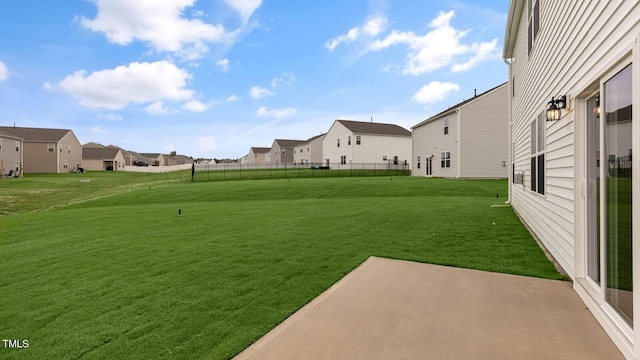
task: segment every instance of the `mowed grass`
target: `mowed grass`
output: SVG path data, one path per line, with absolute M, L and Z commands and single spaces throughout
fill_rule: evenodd
M 371 256 L 378 256 L 554 279 L 561 278 L 510 207 L 490 207 L 504 202 L 507 189 L 506 180 L 458 180 L 383 177 L 240 181 L 174 184 L 138 187 L 123 193 L 40 212 L 0 217 L 0 336 L 4 339 L 29 339 L 28 349 L 0 349 L 0 358 L 55 359 L 157 358 L 162 359 L 224 359 L 234 356 Z

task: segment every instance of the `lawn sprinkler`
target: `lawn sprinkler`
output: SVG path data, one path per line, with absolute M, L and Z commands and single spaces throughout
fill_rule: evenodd
M 178 216 L 181 216 L 181 209 L 179 209 L 178 212 Z

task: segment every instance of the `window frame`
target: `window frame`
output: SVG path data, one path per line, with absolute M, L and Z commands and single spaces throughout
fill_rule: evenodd
M 361 137 L 360 135 L 356 135 L 356 145 L 361 145 Z
M 448 118 L 445 118 L 443 122 L 444 125 L 443 128 L 444 135 L 448 135 L 449 133 L 449 123 Z
M 450 151 L 443 151 L 440 153 L 441 157 L 441 168 L 450 168 L 451 166 L 451 156 Z
M 340 159 L 340 164 L 345 165 L 346 163 L 346 156 L 344 155 L 342 155 Z
M 546 118 L 545 111 L 542 111 L 530 124 L 530 170 L 531 172 L 529 189 L 533 192 L 543 196 L 547 195 L 546 194 Z
M 19 152 L 20 150 L 20 142 L 16 140 L 15 142 L 15 146 L 16 152 Z
M 55 153 L 55 143 L 48 143 L 47 146 L 47 152 L 51 153 Z

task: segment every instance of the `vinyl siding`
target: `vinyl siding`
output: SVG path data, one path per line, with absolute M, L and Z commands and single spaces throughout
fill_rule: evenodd
M 429 157 L 433 156 L 432 171 L 432 176 L 454 178 L 458 177 L 457 167 L 459 160 L 457 142 L 457 113 L 453 112 L 440 118 L 413 129 L 412 138 L 413 155 L 412 162 L 413 176 L 425 176 L 425 159 Z M 451 168 L 441 168 L 441 152 L 451 152 Z M 447 135 L 444 134 L 444 120 L 448 120 L 449 131 Z M 417 156 L 421 156 L 421 168 L 417 170 Z
M 528 22 L 526 4 L 523 10 L 513 53 L 512 69 L 514 78 L 515 94 L 512 103 L 512 136 L 515 171 L 525 173 L 525 185 L 512 185 L 512 203 L 514 208 L 571 277 L 575 278 L 575 210 L 576 185 L 575 170 L 575 121 L 574 98 L 584 92 L 618 61 L 622 60 L 640 31 L 640 7 L 638 1 L 552 1 L 540 0 L 540 29 L 531 52 L 527 54 L 527 30 Z M 531 191 L 530 146 L 530 125 L 536 116 L 545 110 L 550 98 L 566 93 L 570 101 L 560 121 L 553 123 L 545 122 L 546 170 L 546 192 L 544 196 Z
M 508 122 L 508 109 L 507 105 L 509 93 L 508 85 L 503 86 L 460 108 L 460 177 L 467 178 L 508 178 L 509 168 L 506 163 L 508 159 Z

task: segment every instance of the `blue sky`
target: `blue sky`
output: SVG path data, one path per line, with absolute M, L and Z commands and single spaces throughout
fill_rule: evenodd
M 327 131 L 335 119 L 384 122 L 408 128 L 460 101 L 507 81 L 507 68 L 500 57 L 508 8 L 508 0 L 451 1 L 375 0 L 334 0 L 312 1 L 241 0 L 22 0 L 0 2 L 0 126 L 71 128 L 82 143 L 92 141 L 140 152 L 176 152 L 196 157 L 238 158 L 247 154 L 251 146 L 270 147 L 275 138 L 303 140 Z

